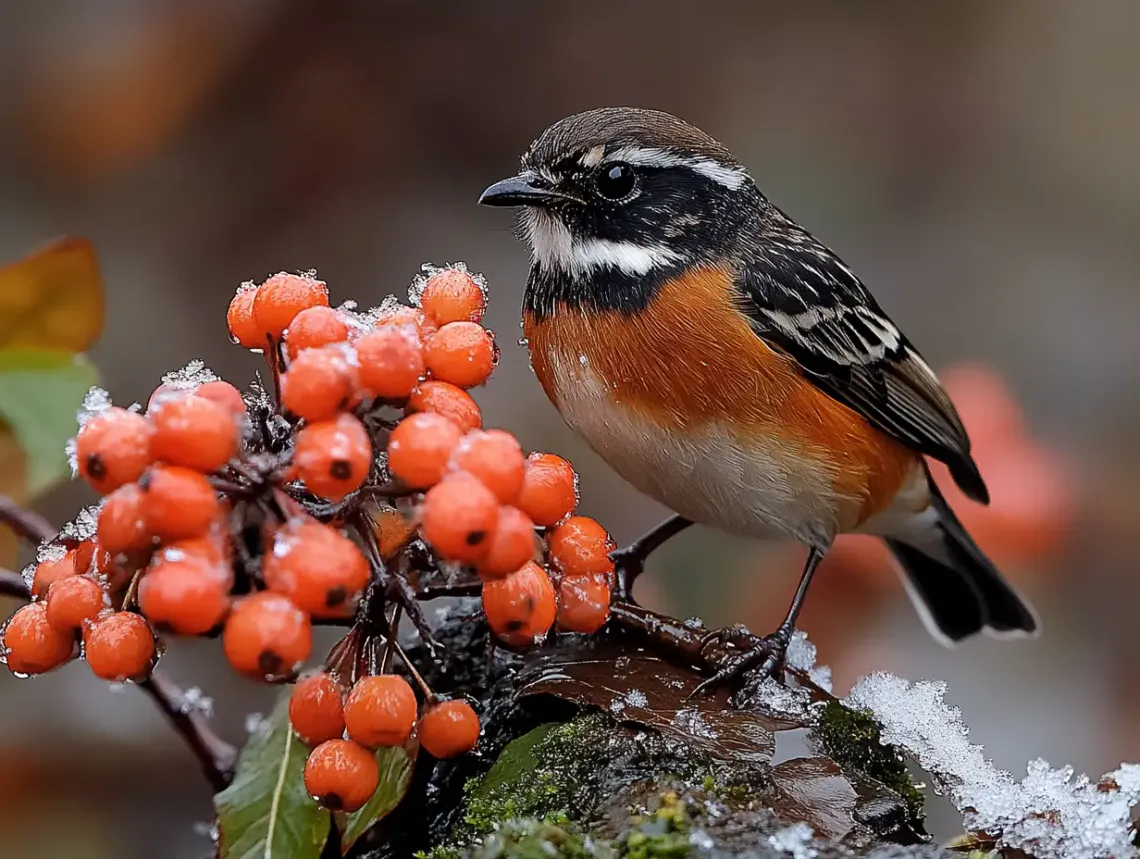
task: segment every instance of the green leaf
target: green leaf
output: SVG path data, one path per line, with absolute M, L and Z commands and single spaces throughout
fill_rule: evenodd
M 337 813 L 338 827 L 342 833 L 341 840 L 342 854 L 347 854 L 357 840 L 377 822 L 391 812 L 403 798 L 407 791 L 412 775 L 416 746 L 412 746 L 411 754 L 404 748 L 382 748 L 375 753 L 380 772 L 377 790 L 367 804 L 356 812 L 348 815 Z
M 262 732 L 253 736 L 242 751 L 233 783 L 214 798 L 220 841 L 219 859 L 317 859 L 330 835 L 330 813 L 309 797 L 303 782 L 304 763 L 309 751 L 291 730 L 288 718 L 288 694 L 281 699 Z
M 27 492 L 29 496 L 38 495 L 70 474 L 64 446 L 77 430 L 76 413 L 85 394 L 98 380 L 97 371 L 84 355 L 61 350 L 28 347 L 0 349 L 0 419 L 9 426 L 27 456 Z

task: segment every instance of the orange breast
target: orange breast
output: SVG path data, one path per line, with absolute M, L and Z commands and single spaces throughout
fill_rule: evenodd
M 635 316 L 563 310 L 539 322 L 527 317 L 523 328 L 530 345 L 534 370 L 548 396 L 557 407 L 567 397 L 567 386 L 577 384 L 576 376 L 559 369 L 581 365 L 605 383 L 619 407 L 677 433 L 697 432 L 713 424 L 733 427 L 745 456 L 750 439 L 775 440 L 795 458 L 827 467 L 832 476 L 840 531 L 851 530 L 888 505 L 910 474 L 917 457 L 900 443 L 870 426 L 859 414 L 830 398 L 805 379 L 790 359 L 772 350 L 755 334 L 744 315 L 733 306 L 727 270 L 703 267 L 665 285 L 648 309 Z

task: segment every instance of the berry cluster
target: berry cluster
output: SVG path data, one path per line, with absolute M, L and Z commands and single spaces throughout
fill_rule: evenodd
M 265 356 L 273 385 L 254 383 L 245 395 L 196 363 L 166 376 L 145 407 L 118 408 L 98 388 L 89 393 L 70 452 L 75 469 L 103 498 L 42 547 L 28 577 L 32 598 L 2 628 L 3 656 L 13 673 L 43 674 L 81 655 L 95 675 L 115 682 L 144 680 L 163 650 L 156 631 L 188 636 L 220 636 L 230 665 L 251 679 L 292 682 L 310 655 L 314 623 L 350 626 L 321 671 L 296 683 L 290 713 L 295 731 L 312 749 L 305 775 L 310 793 L 332 808 L 358 809 L 376 787 L 374 749 L 415 740 L 435 758 L 452 757 L 475 746 L 480 722 L 470 704 L 435 696 L 401 654 L 401 660 L 422 689 L 422 703 L 391 663 L 401 652 L 394 632 L 405 615 L 434 653 L 437 649 L 419 602 L 437 597 L 480 594 L 488 625 L 501 644 L 518 650 L 542 641 L 552 629 L 593 634 L 608 620 L 614 571 L 609 534 L 594 519 L 573 515 L 578 499 L 576 472 L 566 460 L 546 452 L 527 455 L 510 432 L 483 428 L 482 412 L 466 390 L 487 382 L 499 358 L 493 335 L 480 324 L 487 303 L 483 280 L 460 265 L 426 268 L 410 289 L 410 306 L 391 297 L 372 311 L 330 306 L 327 286 L 312 275 L 278 274 L 237 291 L 226 317 L 233 341 Z

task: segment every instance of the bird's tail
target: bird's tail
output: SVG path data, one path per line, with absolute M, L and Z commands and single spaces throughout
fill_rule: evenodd
M 968 534 L 928 475 L 932 505 L 912 522 L 904 534 L 887 538 L 886 542 L 903 568 L 908 591 L 932 634 L 947 644 L 952 644 L 984 630 L 1002 637 L 1033 635 L 1039 627 L 1035 612 L 1013 589 Z

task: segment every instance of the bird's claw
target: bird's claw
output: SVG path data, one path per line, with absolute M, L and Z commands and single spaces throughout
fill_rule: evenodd
M 746 678 L 752 683 L 770 677 L 778 680 L 783 670 L 792 630 L 782 627 L 770 635 L 761 638 L 753 635 L 740 626 L 727 629 L 710 632 L 702 642 L 700 654 L 703 661 L 711 668 L 715 668 L 713 675 L 698 685 L 688 697 L 692 698 L 702 696 L 724 685 L 735 684 Z

